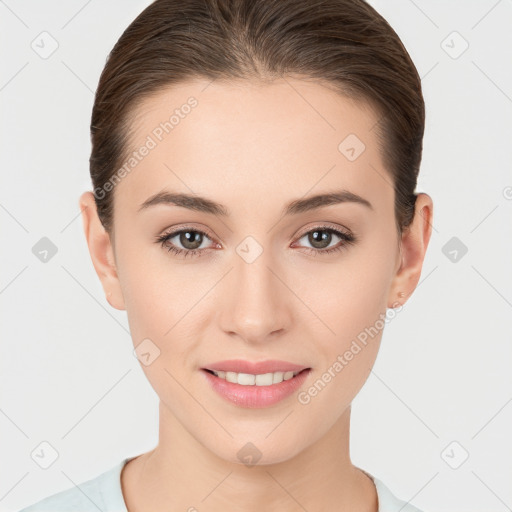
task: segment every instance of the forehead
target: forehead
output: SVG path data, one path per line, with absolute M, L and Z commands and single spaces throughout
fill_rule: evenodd
M 130 119 L 129 152 L 138 152 L 144 146 L 151 148 L 134 161 L 128 175 L 116 188 L 116 194 L 133 204 L 140 205 L 147 197 L 164 189 L 214 197 L 220 202 L 231 204 L 235 193 L 239 201 L 245 197 L 254 206 L 254 198 L 261 197 L 279 202 L 279 206 L 288 199 L 333 189 L 345 188 L 364 197 L 372 196 L 371 203 L 389 202 L 393 192 L 383 168 L 375 130 L 378 117 L 368 106 L 350 99 L 317 81 L 288 78 L 267 83 L 244 81 L 196 80 L 171 86 L 154 94 L 138 104 Z

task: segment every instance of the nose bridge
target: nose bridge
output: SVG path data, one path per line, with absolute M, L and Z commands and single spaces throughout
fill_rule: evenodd
M 234 254 L 234 266 L 229 283 L 228 297 L 223 314 L 223 327 L 226 332 L 235 333 L 245 340 L 253 342 L 264 341 L 271 334 L 286 327 L 286 323 L 288 318 L 287 305 L 289 301 L 283 300 L 283 283 L 276 277 L 271 249 L 265 249 L 252 237 L 247 237 L 238 245 Z

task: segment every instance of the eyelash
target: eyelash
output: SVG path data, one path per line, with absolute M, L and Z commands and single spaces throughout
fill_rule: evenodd
M 349 233 L 344 232 L 326 225 L 320 225 L 309 230 L 299 236 L 298 240 L 311 233 L 317 231 L 326 231 L 334 234 L 343 240 L 343 244 L 327 249 L 323 249 L 305 248 L 309 254 L 317 255 L 318 254 L 324 255 L 333 253 L 345 249 L 347 245 L 354 244 L 357 240 L 355 236 Z M 208 249 L 196 249 L 192 250 L 180 249 L 167 243 L 172 238 L 179 234 L 187 232 L 198 233 L 211 239 L 207 232 L 197 229 L 186 228 L 170 232 L 156 237 L 156 242 L 161 244 L 161 246 L 170 252 L 179 256 L 186 257 L 193 257 Z

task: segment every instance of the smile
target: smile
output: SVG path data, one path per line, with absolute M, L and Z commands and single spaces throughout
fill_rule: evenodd
M 239 373 L 235 372 L 206 369 L 202 369 L 202 373 L 205 377 L 211 389 L 233 405 L 246 408 L 262 408 L 275 405 L 289 397 L 300 389 L 311 372 L 311 368 L 306 368 L 299 371 L 279 371 L 260 374 Z
M 245 386 L 268 386 L 286 381 L 291 379 L 300 373 L 299 371 L 294 372 L 290 371 L 284 372 L 277 372 L 261 374 L 257 374 L 241 373 L 221 371 L 207 370 L 216 376 L 227 381 L 228 382 Z

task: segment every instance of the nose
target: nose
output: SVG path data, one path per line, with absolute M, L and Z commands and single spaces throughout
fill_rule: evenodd
M 223 285 L 221 299 L 222 303 L 221 320 L 221 326 L 225 333 L 251 344 L 264 343 L 287 331 L 291 323 L 291 309 L 293 302 L 293 295 L 286 286 L 286 278 L 285 271 L 271 259 L 270 251 L 263 251 L 252 263 L 235 253 L 234 258 L 234 267 Z

